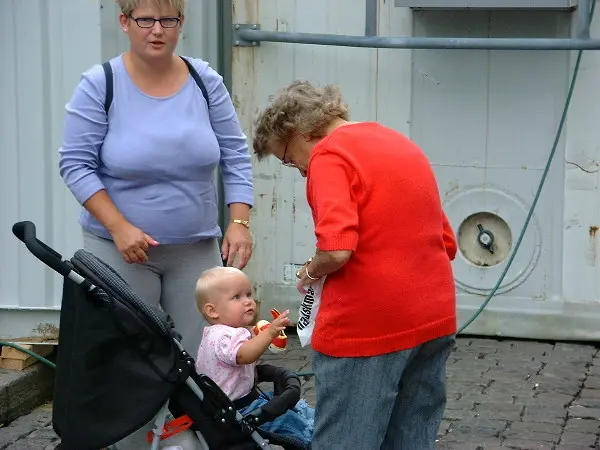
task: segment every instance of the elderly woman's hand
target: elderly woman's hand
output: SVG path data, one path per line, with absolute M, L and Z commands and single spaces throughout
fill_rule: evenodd
M 320 279 L 325 276 L 340 269 L 350 258 L 353 252 L 349 250 L 343 250 L 325 251 L 317 250 L 314 257 L 309 259 L 300 270 L 297 271 L 296 275 L 299 280 L 297 284 L 298 291 L 302 294 L 306 294 L 306 288 Z
M 226 266 L 233 266 L 235 261 L 235 267 L 242 269 L 246 266 L 252 254 L 253 240 L 249 229 L 245 225 L 234 223 L 230 223 L 223 238 L 222 248 L 221 248 L 223 260 L 226 260 Z
M 298 291 L 302 294 L 306 294 L 307 291 L 306 288 L 313 283 L 319 279 L 314 277 L 308 273 L 308 267 L 312 261 L 313 258 L 311 258 L 296 272 L 296 276 L 299 280 L 296 287 Z

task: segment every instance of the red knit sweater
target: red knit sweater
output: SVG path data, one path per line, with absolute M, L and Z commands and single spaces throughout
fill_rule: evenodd
M 310 159 L 307 176 L 307 198 L 313 214 L 318 250 L 353 250 L 352 255 L 344 267 L 326 277 L 311 346 L 317 351 L 331 356 L 346 357 L 373 356 L 414 347 L 426 341 L 456 332 L 455 290 L 451 264 L 457 250 L 454 234 L 443 212 L 435 177 L 427 158 L 417 146 L 398 132 L 375 123 L 361 123 L 341 126 L 317 144 Z

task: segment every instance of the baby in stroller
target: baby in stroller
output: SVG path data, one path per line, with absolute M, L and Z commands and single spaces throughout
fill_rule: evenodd
M 267 364 L 256 364 L 256 377 L 259 382 L 272 383 L 275 395 L 261 407 L 238 407 L 209 376 L 195 370 L 195 361 L 182 346 L 181 337 L 170 317 L 160 309 L 151 307 L 134 293 L 123 279 L 109 266 L 89 252 L 79 249 L 69 260 L 63 260 L 62 255 L 37 238 L 35 225 L 28 221 L 14 223 L 13 232 L 35 257 L 64 277 L 59 333 L 60 349 L 57 354 L 52 416 L 52 426 L 61 440 L 57 448 L 65 450 L 96 450 L 109 447 L 138 431 L 142 434 L 149 421 L 154 423 L 152 430 L 135 449 L 150 448 L 154 450 L 186 443 L 184 449 L 221 450 L 271 449 L 273 445 L 283 446 L 287 450 L 305 450 L 301 440 L 256 429 L 264 423 L 271 421 L 299 403 L 301 390 L 299 377 L 294 372 Z M 209 285 L 206 298 L 216 305 Z M 244 418 L 238 409 L 251 412 Z
M 287 311 L 278 316 L 267 329 L 252 338 L 249 328 L 256 321 L 256 303 L 253 298 L 251 282 L 241 270 L 230 267 L 215 267 L 204 272 L 196 283 L 196 305 L 210 325 L 205 328 L 196 360 L 197 371 L 210 377 L 234 403 L 243 416 L 253 415 L 257 421 L 265 422 L 259 425 L 259 429 L 267 432 L 296 440 L 303 447 L 309 449 L 314 429 L 314 409 L 309 406 L 303 398 L 294 407 L 278 417 L 269 417 L 268 412 L 260 409 L 273 397 L 273 393 L 258 393 L 256 386 L 257 370 L 274 370 L 273 366 L 257 366 L 257 361 L 273 341 L 289 322 Z

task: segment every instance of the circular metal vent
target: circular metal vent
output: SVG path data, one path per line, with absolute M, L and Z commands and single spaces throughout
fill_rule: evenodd
M 512 246 L 512 235 L 509 225 L 499 216 L 489 212 L 477 212 L 467 217 L 459 226 L 457 239 L 460 250 L 464 257 L 472 263 L 481 267 L 492 267 L 502 262 L 509 256 Z

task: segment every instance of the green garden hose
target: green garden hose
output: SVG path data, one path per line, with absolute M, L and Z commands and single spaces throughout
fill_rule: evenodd
M 521 244 L 536 207 L 556 152 L 561 137 L 577 78 L 583 53 L 583 50 L 578 50 L 577 57 L 568 93 L 559 124 L 552 148 L 549 155 L 533 201 L 518 239 L 505 267 L 498 280 L 480 307 L 472 317 L 464 324 L 459 329 L 457 334 L 461 334 L 483 311 L 499 288 L 513 262 L 519 248 Z M 5 346 L 11 347 L 34 357 L 52 368 L 56 368 L 56 364 L 37 354 L 16 344 L 10 342 L 0 341 L 0 347 Z M 590 24 L 594 15 L 596 5 L 596 1 L 592 1 L 589 19 Z M 314 372 L 298 372 L 297 376 L 313 376 Z
M 49 366 L 56 369 L 56 365 L 52 362 L 38 354 L 27 349 L 19 345 L 10 342 L 0 341 L 0 347 L 5 346 L 13 348 L 29 355 L 35 358 Z
M 583 51 L 579 49 L 567 97 L 552 148 L 548 157 L 538 188 L 522 229 L 515 246 L 506 265 L 497 282 L 484 301 L 476 313 L 458 330 L 458 334 L 462 333 L 481 313 L 495 294 L 503 281 L 513 261 L 520 246 L 537 204 L 547 177 L 561 137 L 577 78 L 582 57 Z M 592 3 L 589 19 L 590 24 L 595 10 L 596 2 L 595 0 Z

